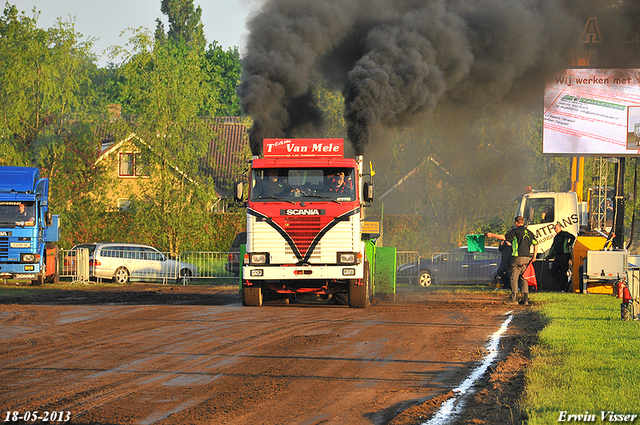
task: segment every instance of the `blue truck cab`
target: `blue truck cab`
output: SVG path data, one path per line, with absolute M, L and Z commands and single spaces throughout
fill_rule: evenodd
M 30 167 L 0 166 L 0 279 L 16 281 L 30 281 L 34 284 L 41 284 L 47 280 L 57 283 L 59 274 L 57 242 L 59 238 L 59 216 L 49 212 L 49 179 L 40 177 L 39 169 Z

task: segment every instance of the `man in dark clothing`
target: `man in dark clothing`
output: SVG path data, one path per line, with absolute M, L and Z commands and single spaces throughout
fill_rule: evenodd
M 511 244 L 506 241 L 502 241 L 499 246 L 498 249 L 501 254 L 501 261 L 495 274 L 493 278 L 493 283 L 498 289 L 498 281 L 500 281 L 502 287 L 505 287 L 509 281 L 509 268 L 511 263 L 512 251 Z
M 270 169 L 266 171 L 266 177 L 257 184 L 255 188 L 255 193 L 261 198 L 266 198 L 281 195 L 290 195 L 292 188 L 287 183 L 279 180 L 277 169 Z
M 518 283 L 521 282 L 522 302 L 524 305 L 528 305 L 528 285 L 525 279 L 519 279 L 531 261 L 535 261 L 538 243 L 534 234 L 524 227 L 524 219 L 521 215 L 515 218 L 515 227 L 510 230 L 504 235 L 500 235 L 488 233 L 486 237 L 491 237 L 511 242 L 512 250 L 512 258 L 509 271 L 511 291 L 510 303 L 517 303 Z M 531 254 L 531 248 L 533 245 L 533 254 Z
M 557 286 L 558 290 L 566 290 L 567 284 L 567 273 L 571 256 L 572 248 L 576 238 L 573 234 L 563 230 L 561 225 L 558 222 L 555 226 L 556 235 L 548 254 L 548 258 L 554 258 L 554 260 L 551 271 L 552 276 Z

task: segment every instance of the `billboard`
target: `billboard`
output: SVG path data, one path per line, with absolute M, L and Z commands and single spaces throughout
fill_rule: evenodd
M 627 156 L 640 154 L 640 69 L 568 69 L 563 72 L 546 78 L 544 105 L 543 144 L 543 154 L 552 155 L 595 156 Z

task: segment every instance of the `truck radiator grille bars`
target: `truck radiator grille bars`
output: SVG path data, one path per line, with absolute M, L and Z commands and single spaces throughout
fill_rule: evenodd
M 8 256 L 9 241 L 8 238 L 2 237 L 0 237 L 0 259 L 5 260 L 7 260 Z
M 310 217 L 306 216 L 302 217 L 295 216 L 285 217 L 285 229 L 292 239 L 297 247 L 301 255 L 305 256 L 311 244 L 322 228 L 321 217 Z

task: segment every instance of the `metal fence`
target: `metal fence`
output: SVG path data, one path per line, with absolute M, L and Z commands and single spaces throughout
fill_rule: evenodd
M 420 259 L 420 254 L 416 251 L 396 251 L 396 266 L 397 264 L 396 279 L 397 283 L 404 283 L 412 285 L 416 285 L 418 281 L 420 273 L 420 269 L 419 265 Z
M 102 249 L 100 257 L 96 259 L 83 249 L 77 250 L 59 250 L 60 277 L 77 281 L 107 281 L 112 279 L 121 283 L 125 281 L 158 281 L 165 284 L 170 283 L 188 284 L 191 280 L 202 284 L 207 280 L 227 279 L 231 282 L 238 278 L 240 266 L 238 253 L 226 252 L 218 252 L 188 251 L 179 253 L 163 252 L 141 249 L 139 251 L 115 250 Z M 489 281 L 500 260 L 487 253 L 473 253 L 473 259 L 467 254 L 464 263 L 447 253 L 446 260 L 440 261 L 436 260 L 437 254 L 430 256 L 433 264 L 433 283 L 438 284 L 438 280 L 451 281 Z M 416 251 L 396 251 L 397 282 L 401 284 L 418 285 L 420 276 L 420 254 Z
M 119 283 L 131 281 L 144 281 L 157 282 L 165 284 L 170 283 L 187 284 L 191 281 L 211 279 L 232 279 L 238 277 L 238 254 L 227 252 L 182 252 L 178 254 L 169 252 L 161 252 L 153 250 L 140 248 L 139 250 L 120 250 L 102 249 L 98 258 L 94 258 L 93 253 L 89 254 L 87 249 L 69 250 L 60 250 L 59 256 L 60 272 L 60 277 L 74 281 L 107 281 L 112 280 Z

